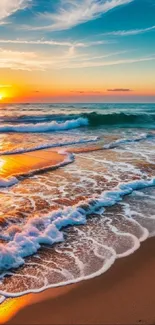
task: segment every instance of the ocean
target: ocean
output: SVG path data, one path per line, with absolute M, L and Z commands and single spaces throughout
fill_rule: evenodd
M 98 276 L 108 270 L 117 259 L 130 255 L 140 247 L 140 243 L 155 235 L 155 104 L 1 104 L 0 109 L 0 272 L 0 298 L 1 302 L 10 297 L 17 297 L 30 292 L 39 292 L 48 288 L 66 285 Z M 18 158 L 21 154 L 31 161 L 31 154 L 35 155 L 36 159 L 40 159 L 40 150 L 42 150 L 45 159 L 53 150 L 64 156 L 64 161 L 56 165 L 54 169 L 49 166 L 18 175 L 7 178 L 2 177 L 4 172 L 3 161 L 5 156 L 16 159 L 16 168 L 20 168 Z

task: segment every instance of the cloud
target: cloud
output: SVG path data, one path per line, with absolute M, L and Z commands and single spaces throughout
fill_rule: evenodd
M 8 44 L 25 45 L 42 45 L 57 46 L 75 48 L 81 47 L 84 48 L 93 46 L 97 45 L 96 46 L 100 45 L 107 44 L 111 43 L 111 41 L 106 41 L 102 40 L 98 41 L 85 42 L 65 41 L 47 40 L 43 39 L 37 40 L 31 40 L 13 39 L 0 39 L 0 44 Z
M 68 69 L 78 69 L 98 67 L 102 67 L 126 64 L 138 63 L 148 61 L 155 61 L 155 54 L 151 56 L 145 57 L 134 58 L 130 59 L 126 58 L 114 60 L 110 60 L 110 57 L 118 53 L 111 53 L 98 57 L 94 57 L 90 54 L 84 53 L 85 54 L 76 53 L 75 49 L 69 48 L 68 51 L 64 51 L 59 55 L 52 56 L 51 53 L 46 52 L 46 54 L 41 53 L 29 52 L 12 51 L 7 49 L 0 48 L 0 68 L 17 70 L 36 71 L 34 70 L 41 71 L 57 70 Z
M 17 44 L 25 45 L 23 44 L 30 45 L 43 45 L 60 46 L 64 46 L 69 47 L 73 45 L 73 43 L 69 42 L 50 40 L 42 40 L 44 39 L 38 40 L 27 40 L 17 39 L 13 40 L 12 38 L 12 40 L 6 39 L 0 39 L 0 44 L 14 44 L 19 45 Z M 82 47 L 85 45 L 82 43 L 79 43 L 75 44 L 75 46 L 80 47 L 80 46 Z
M 2 49 L 0 49 L 0 68 L 9 68 L 15 70 L 43 70 L 45 64 L 42 63 L 34 52 L 26 52 L 14 51 Z
M 104 92 L 91 90 L 86 91 L 80 90 L 73 90 L 69 92 L 76 94 L 74 93 L 81 94 L 91 94 L 89 93 L 94 94 L 101 94 Z
M 99 18 L 103 14 L 119 6 L 131 3 L 131 2 L 135 0 L 73 0 L 75 1 L 69 0 L 61 0 L 57 10 L 55 13 L 50 13 L 40 14 L 40 18 L 47 22 L 45 26 L 32 27 L 32 29 L 37 30 L 48 30 L 53 31 L 64 30 L 69 29 L 80 24 Z
M 8 24 L 8 22 L 4 21 L 0 21 L 0 26 L 4 26 Z
M 59 56 L 52 56 L 48 54 L 44 55 L 39 53 L 31 52 L 16 51 L 0 48 L 0 68 L 6 69 L 19 70 L 32 71 L 34 70 L 43 71 L 51 69 L 59 69 L 60 66 L 64 64 L 69 63 L 72 58 L 77 58 L 76 54 L 74 52 L 74 48 L 69 48 L 67 52 L 61 54 L 63 55 Z
M 0 3 L 0 20 L 2 20 L 8 17 L 17 11 L 23 9 L 25 9 L 31 1 L 32 0 L 1 0 Z
M 89 60 L 90 61 L 86 61 L 82 62 L 81 61 L 77 62 L 71 62 L 63 63 L 62 66 L 60 61 L 59 63 L 59 68 L 55 63 L 55 68 L 58 69 L 63 69 L 68 68 L 72 69 L 79 68 L 87 68 L 100 67 L 113 66 L 115 65 L 130 64 L 144 62 L 150 61 L 154 61 L 155 59 L 155 55 L 151 56 L 153 57 L 143 57 L 128 59 L 122 59 L 110 61 L 95 61 L 91 60 L 91 56 Z
M 108 92 L 131 92 L 132 90 L 131 89 L 121 88 L 116 88 L 114 89 L 107 89 Z
M 106 33 L 102 34 L 104 35 L 111 36 L 128 36 L 137 35 L 147 32 L 155 30 L 155 25 L 150 27 L 142 29 L 125 30 L 114 31 Z

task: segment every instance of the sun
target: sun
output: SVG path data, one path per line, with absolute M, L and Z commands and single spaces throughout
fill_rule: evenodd
M 0 93 L 0 102 L 3 98 L 3 97 Z

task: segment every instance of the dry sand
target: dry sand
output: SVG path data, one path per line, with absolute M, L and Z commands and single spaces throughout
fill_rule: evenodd
M 53 289 L 49 289 L 42 293 L 34 295 L 30 295 L 14 300 L 10 300 L 10 306 L 6 304 L 5 310 L 3 309 L 0 314 L 0 320 L 6 320 L 7 312 L 11 314 L 11 303 L 15 305 L 12 313 L 17 312 L 7 324 L 98 324 L 155 324 L 155 239 L 153 238 L 146 241 L 137 252 L 130 256 L 119 260 L 113 265 L 111 269 L 101 276 L 97 278 L 74 285 Z M 1 318 L 5 315 L 5 318 Z

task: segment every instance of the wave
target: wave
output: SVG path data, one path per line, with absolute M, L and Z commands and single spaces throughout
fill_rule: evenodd
M 42 123 L 49 123 L 53 121 L 56 121 L 60 123 L 65 121 L 68 120 L 78 119 L 80 116 L 79 114 L 57 113 L 59 114 L 53 113 L 46 113 L 46 114 L 41 111 L 39 115 L 37 110 L 34 115 L 30 114 L 29 115 L 30 110 L 26 112 L 28 113 L 26 114 L 22 114 L 18 112 L 16 113 L 19 115 L 12 116 L 4 115 L 0 115 L 0 122 L 7 123 L 14 123 L 18 125 L 19 124 L 30 124 L 35 123 L 33 124 Z
M 86 126 L 95 127 L 101 126 L 108 127 L 136 127 L 145 128 L 143 127 L 151 128 L 155 128 L 155 113 L 144 113 L 134 114 L 121 112 L 115 113 L 102 114 L 95 112 L 89 112 L 91 113 L 69 114 L 57 114 L 41 116 L 27 116 L 15 117 L 11 120 L 7 119 L 10 123 L 0 125 L 0 133 L 16 132 L 21 133 L 38 133 L 59 131 L 63 131 L 82 127 Z
M 8 151 L 4 151 L 2 154 L 3 156 L 21 154 L 37 151 L 44 149 L 59 147 L 63 147 L 76 144 L 97 143 L 97 141 L 101 138 L 97 136 L 95 137 L 91 137 L 87 139 L 81 139 L 76 141 L 64 142 L 52 144 L 51 143 L 47 144 L 40 145 L 30 148 L 23 148 L 13 149 Z M 100 150 L 117 148 L 118 147 L 128 144 L 138 142 L 145 140 L 154 138 L 155 136 L 151 134 L 147 133 L 142 133 L 144 134 L 140 134 L 138 137 L 128 138 L 123 138 L 109 143 L 102 146 L 100 146 Z M 36 173 L 61 167 L 74 161 L 74 157 L 73 153 L 69 153 L 65 148 L 65 150 L 61 149 L 56 149 L 56 151 L 60 154 L 64 154 L 65 158 L 63 162 L 57 165 L 55 165 L 51 167 L 45 167 L 32 171 L 28 173 L 20 174 L 17 176 L 25 176 L 23 177 L 29 176 Z M 18 183 L 19 179 L 15 177 L 5 178 L 0 178 L 0 188 L 10 187 Z M 90 150 L 88 145 L 86 150 L 90 151 L 93 151 L 92 146 Z M 94 148 L 96 151 L 95 147 Z M 97 149 L 98 151 L 98 146 Z
M 7 132 L 30 133 L 39 133 L 57 131 L 63 131 L 71 129 L 78 128 L 82 126 L 86 126 L 88 125 L 88 121 L 87 118 L 85 118 L 79 117 L 79 118 L 71 120 L 67 120 L 63 123 L 58 123 L 57 121 L 53 121 L 49 123 L 28 124 L 23 124 L 13 125 L 5 124 L 1 126 L 0 127 L 0 132 L 9 133 Z
M 63 228 L 76 225 L 85 225 L 87 222 L 87 216 L 96 212 L 101 208 L 103 213 L 103 208 L 114 206 L 117 202 L 121 201 L 124 196 L 132 193 L 133 191 L 142 189 L 148 187 L 155 186 L 155 178 L 148 180 L 140 180 L 122 184 L 117 187 L 112 191 L 103 192 L 99 197 L 95 197 L 92 199 L 88 199 L 79 204 L 52 212 L 47 215 L 43 215 L 42 218 L 36 217 L 28 220 L 26 224 L 22 228 L 22 232 L 20 227 L 16 225 L 9 228 L 1 234 L 1 239 L 9 242 L 5 244 L 0 244 L 0 269 L 3 274 L 8 270 L 19 267 L 25 263 L 25 258 L 34 254 L 40 249 L 42 245 L 52 245 L 64 241 Z M 133 248 L 119 256 L 120 257 L 126 256 L 134 252 L 138 248 L 136 243 Z M 8 295 L 8 293 L 0 292 L 3 295 Z
M 145 133 L 147 134 L 142 134 L 138 137 L 128 138 L 119 139 L 110 143 L 107 144 L 103 146 L 103 149 L 111 149 L 119 147 L 119 146 L 128 144 L 138 142 L 145 140 L 154 138 L 154 135 L 153 134 Z
M 11 176 L 13 177 L 4 178 L 0 178 L 0 189 L 2 188 L 6 188 L 11 187 L 17 184 L 21 176 L 24 177 L 31 176 L 37 173 L 44 172 L 42 171 L 54 170 L 60 167 L 63 167 L 73 162 L 74 160 L 74 155 L 71 153 L 67 153 L 66 151 L 62 150 L 57 150 L 57 153 L 64 156 L 64 160 L 62 162 L 56 163 L 51 165 L 51 168 L 50 166 L 46 167 L 42 167 L 38 169 L 37 168 L 33 170 L 29 169 L 31 170 L 28 172 L 20 172 L 15 175 L 19 175 L 17 177 Z
M 18 183 L 18 181 L 16 177 L 10 177 L 6 179 L 2 178 L 0 178 L 0 188 L 2 187 L 6 188 L 4 187 L 10 187 Z
M 98 136 L 94 137 L 90 137 L 86 139 L 82 139 L 75 141 L 64 141 L 63 143 L 63 139 L 61 142 L 51 143 L 34 146 L 27 148 L 23 148 L 21 147 L 17 149 L 12 149 L 5 151 L 0 151 L 0 155 L 20 154 L 25 153 L 36 151 L 44 149 L 47 149 L 59 147 L 63 147 L 73 145 L 84 144 L 93 143 L 100 139 L 99 138 Z
M 119 113 L 99 114 L 95 112 L 91 112 L 93 113 L 87 113 L 82 115 L 82 117 L 87 118 L 90 126 L 98 126 L 102 125 L 110 127 L 110 126 L 133 127 L 152 127 L 150 128 L 155 127 L 155 114 L 149 114 L 145 113 L 141 114 L 132 114 L 120 112 Z

